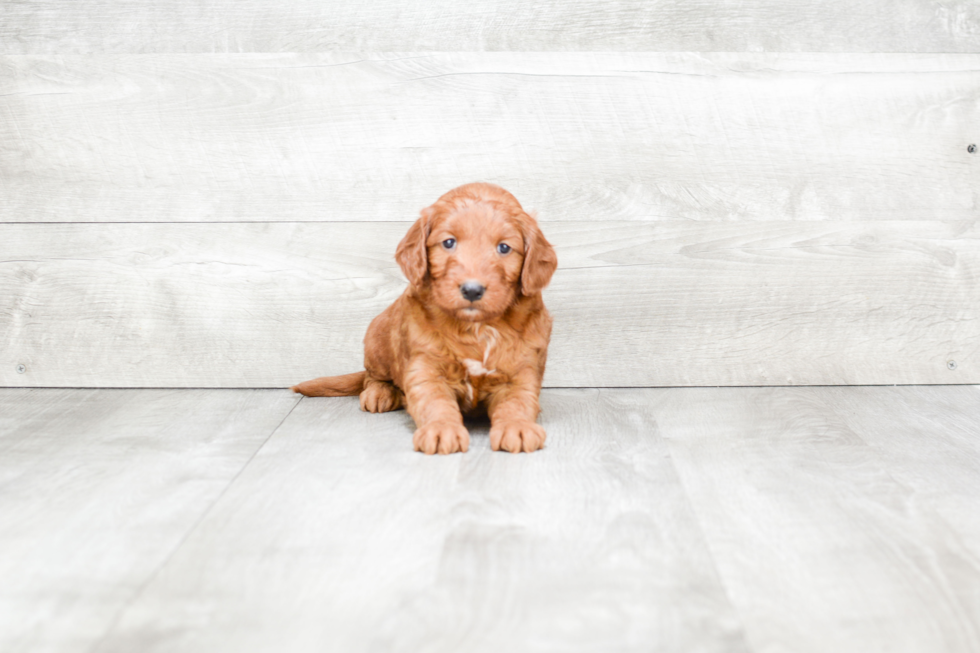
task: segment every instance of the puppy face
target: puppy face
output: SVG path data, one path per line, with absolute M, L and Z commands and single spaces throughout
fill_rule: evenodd
M 532 217 L 523 211 L 516 199 L 502 188 L 486 184 L 467 184 L 448 193 L 425 210 L 399 245 L 396 258 L 411 283 L 417 286 L 428 285 L 432 303 L 460 320 L 474 322 L 490 320 L 502 315 L 520 296 L 537 293 L 547 285 L 557 265 L 557 258 Z
M 426 240 L 429 276 L 431 280 L 432 298 L 439 307 L 463 321 L 485 321 L 499 316 L 516 300 L 524 257 L 523 234 L 513 218 L 487 204 L 477 204 L 446 215 L 437 215 L 431 224 L 429 236 Z

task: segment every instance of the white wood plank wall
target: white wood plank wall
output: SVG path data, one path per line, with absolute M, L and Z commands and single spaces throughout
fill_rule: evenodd
M 575 2 L 528 5 L 484 0 L 461 9 L 442 4 L 289 3 L 275 10 L 247 4 L 6 2 L 0 29 L 0 386 L 278 387 L 315 375 L 359 369 L 363 330 L 405 285 L 392 259 L 395 244 L 419 210 L 449 188 L 475 179 L 501 183 L 537 212 L 559 252 L 560 269 L 545 297 L 557 322 L 546 386 L 617 386 L 946 383 L 980 383 L 980 244 L 978 240 L 980 154 L 967 149 L 980 141 L 980 13 L 975 3 L 612 3 L 602 8 Z
M 563 262 L 545 296 L 557 319 L 545 382 L 551 386 L 649 386 L 976 382 L 978 295 L 980 231 L 976 224 L 937 222 L 663 222 L 553 223 L 548 230 Z M 401 292 L 405 283 L 391 255 L 405 228 L 405 223 L 255 223 L 247 224 L 69 224 L 0 225 L 5 263 L 0 269 L 0 292 L 14 299 L 1 330 L 7 359 L 0 372 L 3 383 L 48 386 L 282 387 L 314 375 L 362 370 L 362 340 L 367 323 Z
M 547 220 L 780 220 L 975 219 L 980 155 L 970 156 L 980 117 L 980 55 L 462 53 L 332 54 L 35 56 L 0 57 L 0 141 L 3 145 L 0 209 L 4 221 L 238 221 L 409 220 L 448 189 L 477 178 L 502 184 Z
M 5 0 L 0 28 L 0 54 L 54 53 L 251 52 L 300 52 L 342 50 L 545 51 L 714 51 L 861 52 L 975 52 L 980 46 L 980 8 L 974 0 L 724 0 L 603 0 L 539 0 L 533 3 L 519 0 L 381 0 L 367 4 L 361 0 L 286 0 L 274 3 L 251 0 L 203 0 L 74 2 L 70 0 Z

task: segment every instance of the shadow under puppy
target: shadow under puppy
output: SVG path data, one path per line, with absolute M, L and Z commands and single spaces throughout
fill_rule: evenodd
M 546 433 L 535 421 L 539 413 L 539 396 L 552 324 L 540 294 L 557 268 L 557 256 L 536 222 L 509 192 L 493 184 L 473 183 L 455 188 L 424 210 L 397 247 L 395 258 L 410 283 L 403 295 L 370 323 L 365 339 L 365 372 L 309 380 L 291 388 L 305 396 L 359 396 L 362 410 L 384 412 L 406 407 L 417 424 L 413 439 L 415 450 L 428 454 L 467 451 L 470 437 L 463 423 L 463 414 L 487 413 L 491 421 L 490 442 L 493 450 L 532 452 L 544 447 Z

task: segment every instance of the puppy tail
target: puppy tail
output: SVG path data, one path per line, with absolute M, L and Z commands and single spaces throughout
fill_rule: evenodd
M 291 387 L 293 391 L 310 397 L 321 396 L 333 397 L 344 396 L 355 396 L 360 394 L 363 389 L 366 377 L 366 370 L 361 372 L 329 377 L 322 377 L 304 382 Z

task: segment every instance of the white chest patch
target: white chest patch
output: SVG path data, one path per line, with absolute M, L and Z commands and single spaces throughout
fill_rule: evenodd
M 481 376 L 493 373 L 496 370 L 487 370 L 485 367 L 483 362 L 472 359 L 462 359 L 462 363 L 466 366 L 467 372 L 470 376 Z
M 478 340 L 484 342 L 484 353 L 482 361 L 466 358 L 461 361 L 466 368 L 469 376 L 482 376 L 494 373 L 495 369 L 487 369 L 488 362 L 492 349 L 496 345 L 499 334 L 494 327 L 484 326 L 481 333 L 481 324 L 476 324 L 474 328 Z

